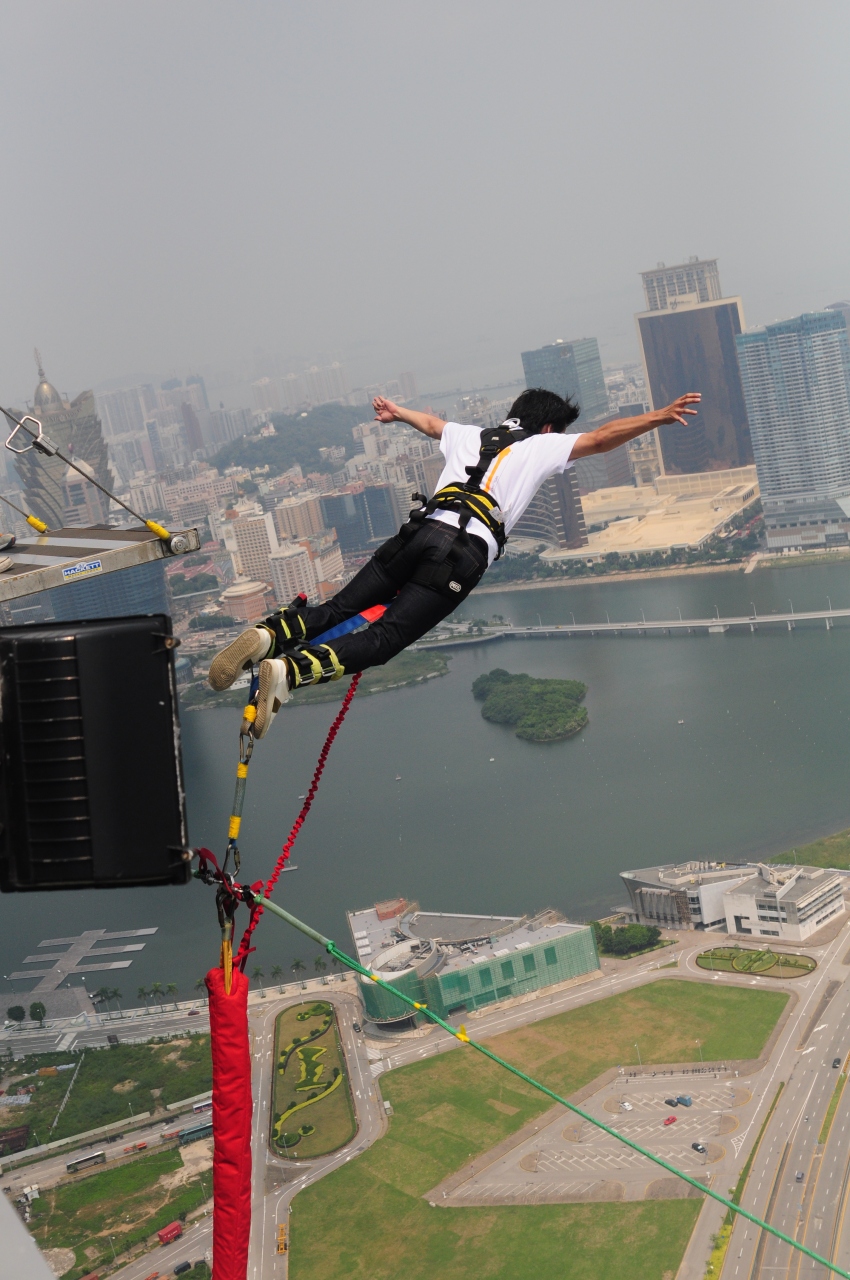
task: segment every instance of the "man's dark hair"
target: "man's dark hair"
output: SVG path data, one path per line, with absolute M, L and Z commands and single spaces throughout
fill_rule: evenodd
M 524 392 L 515 400 L 506 417 L 519 419 L 521 427 L 528 434 L 538 434 L 546 424 L 550 424 L 554 432 L 562 433 L 579 417 L 580 407 L 569 397 L 563 398 L 554 393 L 541 388 L 530 388 Z

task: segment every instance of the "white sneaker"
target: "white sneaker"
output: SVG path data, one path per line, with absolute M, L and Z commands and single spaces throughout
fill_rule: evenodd
M 261 662 L 259 668 L 259 686 L 256 719 L 254 725 L 254 737 L 258 739 L 264 737 L 281 706 L 290 699 L 289 670 L 287 662 L 283 659 L 266 659 Z
M 270 631 L 261 625 L 246 630 L 216 656 L 211 663 L 208 675 L 208 682 L 215 691 L 223 691 L 230 687 L 240 674 L 250 666 L 262 660 L 272 649 L 274 639 Z

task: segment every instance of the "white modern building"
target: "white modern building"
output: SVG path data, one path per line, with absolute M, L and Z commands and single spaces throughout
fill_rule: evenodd
M 755 874 L 726 891 L 724 899 L 728 932 L 800 942 L 805 940 L 845 910 L 842 876 L 836 871 L 827 868 L 771 866 L 758 863 Z
M 800 943 L 845 912 L 842 873 L 826 868 L 769 865 L 762 863 L 731 863 L 691 861 L 622 872 L 621 877 L 629 893 L 630 905 L 623 913 L 638 923 L 672 929 L 719 929 L 733 935 L 773 938 Z

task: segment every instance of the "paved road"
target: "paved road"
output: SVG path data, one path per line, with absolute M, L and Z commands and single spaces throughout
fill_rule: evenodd
M 788 1082 L 752 1169 L 744 1205 L 764 1215 L 775 1186 L 770 1213 L 779 1226 L 802 1214 L 807 1243 L 825 1251 L 827 1238 L 835 1234 L 838 1256 L 850 1261 L 850 1229 L 844 1231 L 850 1184 L 846 1138 L 850 1128 L 850 1088 L 843 1099 L 825 1153 L 816 1153 L 818 1131 L 838 1073 L 831 1069 L 832 1057 L 850 1051 L 850 985 L 844 985 L 849 970 L 841 963 L 850 942 L 849 924 L 828 947 L 806 948 L 819 958 L 819 968 L 811 977 L 786 982 L 707 972 L 694 965 L 695 955 L 706 946 L 705 935 L 682 935 L 676 948 L 628 962 L 606 962 L 604 975 L 582 985 L 466 1021 L 471 1035 L 484 1038 L 655 980 L 660 967 L 679 955 L 679 973 L 693 980 L 794 991 L 799 999 L 765 1069 L 750 1080 L 754 1096 L 722 1168 L 724 1191 L 734 1183 L 781 1079 Z M 327 986 L 309 982 L 310 999 L 319 994 L 335 1002 L 356 1108 L 359 1131 L 351 1144 L 335 1155 L 296 1168 L 272 1154 L 268 1145 L 274 1020 L 278 1012 L 301 997 L 290 988 L 282 997 L 270 990 L 266 999 L 252 997 L 249 1012 L 254 1062 L 254 1203 L 249 1265 L 249 1280 L 284 1280 L 289 1256 L 276 1254 L 276 1225 L 287 1220 L 290 1204 L 297 1192 L 363 1151 L 385 1131 L 386 1119 L 377 1086 L 382 1072 L 438 1053 L 458 1051 L 458 1041 L 438 1028 L 425 1037 L 364 1037 L 354 1032 L 351 1023 L 363 1014 L 356 987 L 352 980 Z M 211 1245 L 211 1225 L 208 1220 L 192 1225 L 183 1239 L 120 1270 L 125 1280 L 142 1280 L 154 1270 L 167 1271 L 185 1258 L 200 1259 Z M 703 1280 L 710 1236 L 720 1224 L 724 1211 L 707 1200 L 677 1280 Z M 187 1008 L 125 1021 L 125 1029 L 138 1036 L 207 1029 L 207 1016 L 189 1018 Z M 758 1244 L 753 1229 L 737 1225 L 724 1270 L 724 1280 L 749 1280 Z M 785 1253 L 779 1260 L 764 1247 L 759 1260 L 762 1271 L 751 1280 L 774 1280 L 773 1269 L 788 1269 L 788 1246 L 776 1246 Z M 103 1043 L 113 1025 L 74 1028 L 74 1048 L 83 1043 Z M 836 988 L 805 1048 L 797 1047 L 830 982 Z M 66 1041 L 70 1031 L 62 1027 L 26 1034 L 28 1049 L 36 1036 Z M 806 1172 L 802 1189 L 793 1179 L 799 1168 Z M 781 1177 L 776 1177 L 787 1145 L 788 1151 Z
M 725 1186 L 716 1188 L 724 1193 L 733 1186 L 781 1083 L 782 1092 L 753 1163 L 743 1200 L 744 1207 L 799 1239 L 802 1230 L 806 1231 L 805 1243 L 821 1252 L 828 1253 L 827 1233 L 812 1208 L 820 1209 L 831 1172 L 815 1197 L 823 1159 L 817 1156 L 817 1139 L 838 1073 L 831 1066 L 832 1059 L 850 1050 L 848 968 L 842 963 L 850 941 L 850 926 L 845 926 L 830 946 L 820 949 L 819 968 L 811 979 L 799 979 L 795 988 L 801 998 L 790 1016 L 765 1069 L 750 1079 L 757 1103 L 745 1128 L 733 1137 L 738 1155 Z M 803 1260 L 799 1278 L 808 1277 L 819 1267 L 742 1219 L 737 1218 L 723 1269 L 722 1280 L 797 1280 L 797 1259 Z M 703 1280 L 712 1235 L 719 1229 L 725 1214 L 721 1207 L 707 1200 L 685 1255 L 676 1280 Z M 838 1122 L 838 1135 L 847 1110 L 843 1106 Z M 805 1181 L 796 1183 L 796 1173 L 803 1172 Z M 831 991 L 832 997 L 824 1007 L 823 998 Z M 836 1134 L 827 1150 L 839 1139 Z

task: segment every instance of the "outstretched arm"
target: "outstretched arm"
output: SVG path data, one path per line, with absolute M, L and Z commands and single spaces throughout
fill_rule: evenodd
M 374 398 L 373 405 L 376 420 L 387 423 L 394 421 L 404 422 L 426 435 L 433 438 L 441 438 L 445 422 L 436 416 L 407 409 L 399 406 L 384 397 L 379 396 Z
M 594 431 L 580 434 L 570 457 L 579 458 L 610 451 L 627 442 L 660 426 L 677 422 L 684 426 L 688 425 L 686 417 L 695 415 L 700 399 L 700 393 L 687 393 L 665 408 L 629 418 L 614 420 L 604 424 Z

